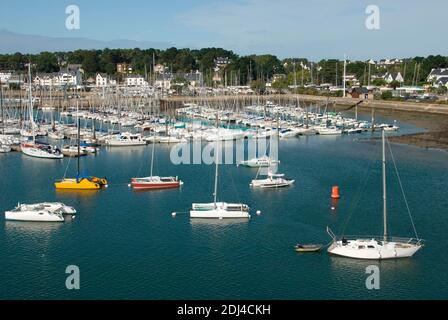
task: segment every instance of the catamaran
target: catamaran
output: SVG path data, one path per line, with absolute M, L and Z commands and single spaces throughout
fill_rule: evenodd
M 39 203 L 35 204 L 18 204 L 18 206 L 12 210 L 5 212 L 5 220 L 19 221 L 40 222 L 64 222 L 64 215 L 72 215 L 76 214 L 76 210 L 72 207 L 66 205 L 62 203 Z
M 153 189 L 162 189 L 177 188 L 184 184 L 177 177 L 161 177 L 153 175 L 154 163 L 155 147 L 155 143 L 153 143 L 152 146 L 151 170 L 149 177 L 139 178 L 131 178 L 131 187 L 136 190 Z
M 220 148 L 219 140 L 217 140 L 215 150 L 215 176 L 214 199 L 214 203 L 193 203 L 190 213 L 190 218 L 213 218 L 217 219 L 234 218 L 250 218 L 249 210 L 249 206 L 245 204 L 239 203 L 234 203 L 218 202 L 218 188 L 219 166 L 219 146 Z
M 387 198 L 386 175 L 385 135 L 385 130 L 382 130 L 382 150 L 383 156 L 382 160 L 383 182 L 383 229 L 384 231 L 382 239 L 368 238 L 359 238 L 347 239 L 344 237 L 339 240 L 327 226 L 327 233 L 333 238 L 333 242 L 328 249 L 329 253 L 334 255 L 358 259 L 369 259 L 373 260 L 392 259 L 412 257 L 423 246 L 422 241 L 418 236 L 412 221 L 416 238 L 405 239 L 401 238 L 393 238 L 389 240 L 387 225 Z

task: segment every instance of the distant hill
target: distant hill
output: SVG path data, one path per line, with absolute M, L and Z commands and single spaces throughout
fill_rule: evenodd
M 59 51 L 71 51 L 79 49 L 93 49 L 116 48 L 128 49 L 129 48 L 137 48 L 146 49 L 150 48 L 165 49 L 173 45 L 165 42 L 138 41 L 122 39 L 107 41 L 103 41 L 86 38 L 61 38 L 22 34 L 16 33 L 6 30 L 0 30 L 0 53 L 5 54 L 17 52 L 35 54 L 44 51 L 48 51 L 52 52 Z

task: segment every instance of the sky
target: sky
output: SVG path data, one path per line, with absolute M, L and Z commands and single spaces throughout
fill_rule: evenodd
M 339 58 L 346 54 L 348 58 L 356 59 L 405 57 L 434 54 L 448 55 L 446 29 L 448 0 L 427 0 L 423 1 L 405 0 L 221 0 L 41 0 L 24 0 L 20 1 L 0 0 L 0 30 L 6 30 L 21 34 L 68 38 L 87 38 L 104 41 L 121 39 L 160 43 L 181 48 L 224 47 L 241 55 L 272 53 L 280 58 L 293 57 L 304 57 L 312 59 Z M 65 23 L 67 16 L 65 10 L 68 5 L 77 5 L 80 10 L 80 30 L 68 30 Z M 369 30 L 365 24 L 369 16 L 365 11 L 368 5 L 375 5 L 379 10 L 379 30 Z

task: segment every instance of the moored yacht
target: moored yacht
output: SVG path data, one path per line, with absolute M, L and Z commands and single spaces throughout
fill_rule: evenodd
M 254 187 L 265 188 L 279 188 L 286 187 L 290 186 L 294 184 L 295 180 L 287 179 L 283 178 L 286 176 L 283 174 L 276 174 L 269 172 L 267 178 L 265 179 L 258 179 L 252 180 L 250 186 Z
M 331 230 L 327 227 L 328 234 L 333 238 L 333 242 L 328 249 L 328 253 L 339 256 L 357 259 L 375 260 L 392 259 L 412 257 L 423 246 L 422 241 L 418 236 L 414 226 L 414 230 L 416 238 L 389 238 L 388 232 L 387 207 L 386 167 L 385 142 L 385 130 L 382 130 L 382 141 L 383 157 L 382 161 L 383 181 L 383 235 L 381 238 L 361 237 L 354 237 L 351 239 L 344 237 L 338 239 Z M 412 217 L 409 213 L 413 225 Z
M 38 222 L 64 222 L 64 215 L 69 214 L 71 215 L 76 213 L 76 210 L 73 208 L 65 205 L 61 203 L 40 203 L 38 204 L 33 204 L 29 205 L 25 204 L 20 204 L 12 210 L 5 212 L 5 220 L 19 221 Z
M 254 168 L 267 167 L 273 166 L 279 164 L 279 161 L 271 158 L 267 156 L 262 156 L 264 157 L 255 158 L 241 162 L 240 165 Z
M 142 137 L 140 134 L 133 134 L 128 132 L 124 132 L 119 135 L 107 140 L 106 139 L 106 144 L 110 146 L 122 147 L 129 146 L 142 146 L 147 144 L 147 143 Z

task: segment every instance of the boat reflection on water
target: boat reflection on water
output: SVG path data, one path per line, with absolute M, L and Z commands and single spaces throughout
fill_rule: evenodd
M 41 240 L 45 235 L 49 235 L 53 232 L 58 230 L 64 223 L 39 222 L 34 222 L 12 221 L 5 221 L 5 231 L 12 236 L 16 235 L 23 238 L 24 235 L 31 236 L 38 236 Z M 66 221 L 70 221 L 72 219 L 68 219 L 65 216 Z
M 407 258 L 397 259 L 371 260 L 351 259 L 353 258 L 342 257 L 333 255 L 329 255 L 331 269 L 337 274 L 339 278 L 350 278 L 355 274 L 364 279 L 367 277 L 366 268 L 370 266 L 378 266 L 382 275 L 388 275 L 392 281 L 397 271 L 399 274 L 407 273 L 413 273 L 417 275 L 418 263 L 416 259 L 411 259 Z
M 87 198 L 96 196 L 100 193 L 100 189 L 96 190 L 87 190 L 67 189 L 56 189 L 56 195 L 61 196 L 68 196 L 65 198 L 70 199 Z
M 245 219 L 240 218 L 236 219 L 208 219 L 197 218 L 193 219 L 190 219 L 190 223 L 192 227 L 212 227 L 217 229 L 221 229 L 229 226 L 240 225 L 247 225 L 250 220 L 249 218 Z
M 331 201 L 330 210 L 330 214 L 333 215 L 337 215 L 338 211 L 339 199 L 336 199 L 332 198 Z

